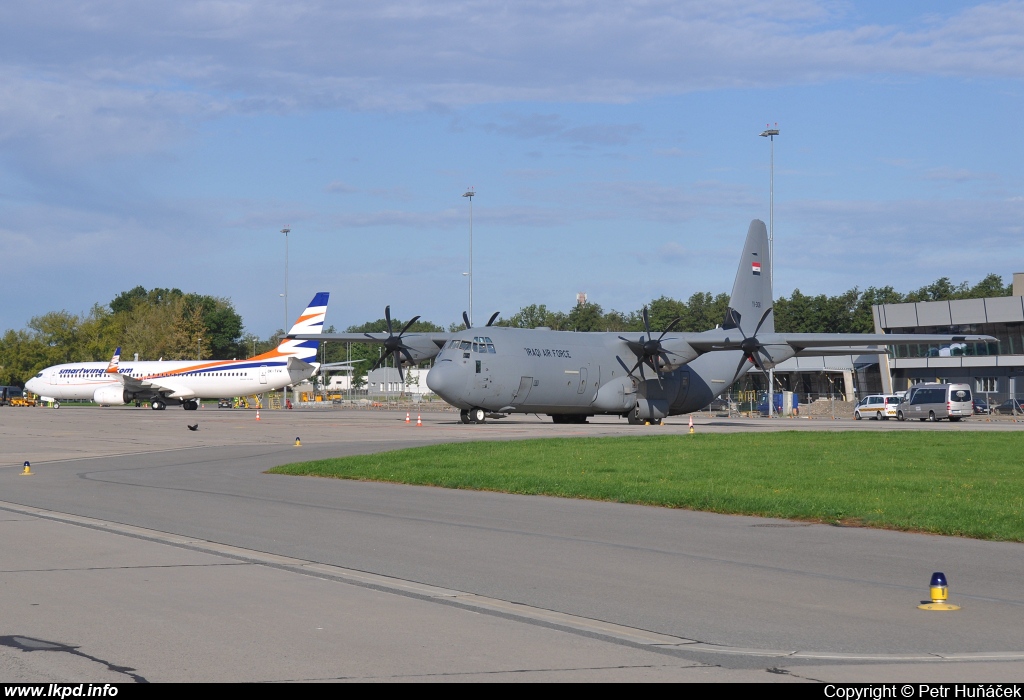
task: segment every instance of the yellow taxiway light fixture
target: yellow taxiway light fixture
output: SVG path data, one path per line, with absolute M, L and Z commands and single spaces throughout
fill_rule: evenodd
M 26 460 L 23 466 L 23 472 L 21 472 L 21 475 L 32 475 L 33 473 L 30 466 L 30 462 Z

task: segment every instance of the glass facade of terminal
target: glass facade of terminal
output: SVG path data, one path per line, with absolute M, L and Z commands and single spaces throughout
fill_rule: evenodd
M 946 344 L 934 344 L 922 343 L 893 345 L 889 347 L 889 356 L 896 359 L 910 358 L 1013 355 L 1024 355 L 1024 323 L 983 323 L 961 325 L 900 328 L 887 328 L 888 333 L 989 335 L 996 338 L 998 342 L 973 342 Z

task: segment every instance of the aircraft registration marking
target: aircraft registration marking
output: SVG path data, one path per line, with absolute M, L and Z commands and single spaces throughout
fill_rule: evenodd
M 539 357 L 551 357 L 572 359 L 569 350 L 543 348 L 524 348 L 528 356 Z

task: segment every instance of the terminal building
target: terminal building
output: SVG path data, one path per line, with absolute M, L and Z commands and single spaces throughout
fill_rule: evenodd
M 851 401 L 869 394 L 901 392 L 918 383 L 941 382 L 969 384 L 975 393 L 987 397 L 991 406 L 1013 397 L 1024 398 L 1024 273 L 1014 273 L 1011 296 L 973 299 L 876 305 L 872 308 L 876 333 L 990 335 L 998 342 L 978 343 L 956 343 L 941 345 L 923 343 L 888 346 L 888 353 L 842 356 L 793 358 L 775 367 L 776 390 L 795 391 L 803 404 L 826 396 Z M 755 387 L 763 388 L 764 378 L 758 370 L 754 369 L 748 375 Z
M 888 333 L 929 333 L 991 335 L 999 342 L 985 343 L 957 343 L 943 346 L 921 343 L 890 346 L 888 354 L 878 356 L 880 380 L 883 393 L 904 390 L 915 384 L 925 382 L 969 383 L 975 393 L 987 396 L 990 404 L 1024 395 L 1024 273 L 1014 273 L 1012 296 L 974 299 L 881 305 L 873 307 L 876 331 Z

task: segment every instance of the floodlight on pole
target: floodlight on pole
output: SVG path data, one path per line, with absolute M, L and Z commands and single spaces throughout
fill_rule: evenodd
M 287 333 L 289 328 L 288 321 L 289 321 L 288 312 L 288 235 L 291 229 L 287 224 L 281 231 L 285 237 L 285 260 L 284 283 L 284 306 L 285 320 L 283 330 Z
M 287 334 L 289 329 L 288 298 L 288 235 L 291 229 L 287 224 L 281 231 L 285 237 L 285 266 L 284 289 L 284 318 L 283 333 Z M 287 386 L 282 389 L 285 403 L 287 406 L 288 394 L 288 388 Z
M 475 194 L 475 188 L 471 185 L 462 196 L 469 198 L 470 212 L 469 223 L 470 221 L 469 232 L 469 270 L 467 274 L 468 280 L 468 315 L 470 326 L 472 326 L 473 312 L 473 216 L 472 199 Z
M 770 274 L 769 278 L 773 297 L 774 295 L 774 252 L 773 247 L 774 237 L 773 233 L 774 183 L 774 136 L 781 134 L 776 123 L 773 128 L 766 124 L 766 129 L 760 133 L 760 137 L 766 137 L 770 139 L 770 204 L 769 229 L 769 252 Z M 769 415 L 774 413 L 773 397 L 774 391 L 774 366 L 769 371 L 768 401 Z M 774 305 L 774 298 L 770 301 Z

